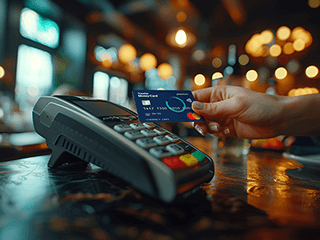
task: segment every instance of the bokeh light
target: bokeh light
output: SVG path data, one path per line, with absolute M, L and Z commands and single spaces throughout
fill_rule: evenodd
M 212 66 L 216 68 L 218 68 L 222 66 L 222 61 L 218 56 L 216 59 L 215 57 L 212 61 Z
M 146 71 L 152 68 L 156 68 L 157 64 L 157 60 L 155 56 L 153 54 L 149 53 L 147 53 L 143 54 L 140 58 L 139 62 L 140 68 L 144 71 Z
M 272 30 L 265 30 L 260 33 L 254 34 L 247 42 L 245 46 L 245 52 L 254 57 L 266 57 L 269 55 L 273 57 L 277 57 L 281 55 L 282 51 L 286 55 L 292 54 L 296 51 L 303 51 L 307 47 L 311 45 L 313 38 L 310 32 L 301 27 L 296 27 L 291 31 L 290 27 L 284 26 L 280 26 L 276 32 L 277 40 L 274 40 L 274 36 Z M 286 59 L 285 57 L 281 60 Z
M 259 39 L 260 43 L 263 44 L 268 44 L 272 41 L 274 37 L 273 33 L 269 30 L 265 30 L 260 34 Z
M 258 76 L 258 75 L 257 71 L 252 69 L 253 70 L 249 70 L 246 74 L 246 79 L 251 82 L 252 82 L 256 80 L 257 80 Z
M 181 11 L 177 13 L 176 18 L 178 22 L 184 22 L 187 18 L 187 14 L 183 11 Z
M 293 53 L 294 53 L 295 49 L 294 51 L 293 43 L 289 42 L 288 42 L 283 46 L 283 50 L 284 54 L 289 55 Z
M 275 77 L 278 79 L 284 79 L 287 75 L 287 71 L 284 67 L 280 67 L 276 69 L 275 72 Z
M 102 65 L 107 68 L 111 67 L 112 65 L 111 57 L 109 57 L 111 58 L 107 57 L 102 61 Z M 107 54 L 105 54 L 105 56 L 110 56 Z
M 313 78 L 317 76 L 319 72 L 319 70 L 316 66 L 312 65 L 312 66 L 307 67 L 305 71 L 306 76 L 310 78 Z
M 304 50 L 305 46 L 305 42 L 301 39 L 296 39 L 293 43 L 293 47 L 295 51 L 300 51 Z
M 187 36 L 186 32 L 182 29 L 178 30 L 175 36 L 175 40 L 177 44 L 181 47 L 184 47 L 186 44 L 187 40 Z
M 212 76 L 212 80 L 223 78 L 223 74 L 220 72 L 215 72 Z
M 259 34 L 254 34 L 250 39 L 245 46 L 245 51 L 249 54 L 250 54 L 255 57 L 258 57 L 262 55 L 262 47 L 259 36 L 261 35 Z
M 21 12 L 20 21 L 20 32 L 22 36 L 29 39 L 52 48 L 57 48 L 59 44 L 60 30 L 56 22 L 41 16 L 32 10 L 28 8 L 23 8 Z
M 1 65 L 0 67 L 0 78 L 3 78 L 5 74 L 5 71 Z
M 203 85 L 205 82 L 205 76 L 202 74 L 197 74 L 194 78 L 194 83 L 199 86 Z
M 291 38 L 295 41 L 299 39 L 303 41 L 306 47 L 310 46 L 313 40 L 311 35 L 310 32 L 306 31 L 304 28 L 300 27 L 297 27 L 292 30 L 292 34 Z
M 316 88 L 313 87 L 309 88 L 311 87 L 306 87 L 304 88 L 292 89 L 288 92 L 288 96 L 291 97 L 306 95 L 314 94 L 318 94 L 319 92 L 320 91 Z
M 289 28 L 286 26 L 282 26 L 280 27 L 279 27 L 276 33 L 277 38 L 280 40 L 287 40 L 290 36 L 291 32 L 290 28 Z
M 224 70 L 223 73 L 225 76 L 233 74 L 234 70 L 235 69 L 231 66 L 227 66 Z
M 249 62 L 249 56 L 245 54 L 243 54 L 239 56 L 238 60 L 240 64 L 244 66 L 248 64 Z
M 295 27 L 292 31 L 292 36 L 291 36 L 293 40 L 299 39 L 303 34 L 305 30 L 301 27 Z
M 320 1 L 318 0 L 308 0 L 308 5 L 312 8 L 318 8 L 320 5 Z
M 137 52 L 134 46 L 130 44 L 124 44 L 119 48 L 118 53 L 119 60 L 124 63 L 129 63 L 129 62 L 134 60 L 137 56 Z
M 159 65 L 157 69 L 158 69 L 158 74 L 160 78 L 165 79 L 166 79 L 173 75 L 173 69 L 171 65 L 167 63 L 163 63 Z
M 194 45 L 197 41 L 197 38 L 195 34 L 191 31 L 185 28 L 180 27 L 176 29 L 173 29 L 167 34 L 166 39 L 167 44 L 171 45 L 170 46 L 182 48 L 186 47 L 190 47 Z
M 281 54 L 282 50 L 280 46 L 277 44 L 275 44 L 271 46 L 269 51 L 271 56 L 273 57 L 277 57 Z
M 194 51 L 192 55 L 192 58 L 196 61 L 200 61 L 204 59 L 205 57 L 205 52 L 203 50 L 199 49 L 195 51 Z

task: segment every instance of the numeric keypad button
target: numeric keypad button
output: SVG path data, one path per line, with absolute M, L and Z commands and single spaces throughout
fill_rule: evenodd
M 141 132 L 144 136 L 149 137 L 154 137 L 159 135 L 154 131 L 150 129 L 144 129 L 142 130 L 141 131 Z
M 161 146 L 153 148 L 152 148 L 149 150 L 150 154 L 151 154 L 157 158 L 161 159 L 167 157 L 172 156 L 172 155 L 165 147 Z
M 155 128 L 154 131 L 159 135 L 163 135 L 167 133 L 165 130 L 159 128 Z
M 143 148 L 148 149 L 146 148 L 156 147 L 157 145 L 157 144 L 153 139 L 149 138 L 140 138 L 136 140 L 136 144 Z
M 176 144 L 170 144 L 166 146 L 166 149 L 174 155 L 179 155 L 184 153 L 184 149 L 180 146 Z
M 135 130 L 140 130 L 145 129 L 145 126 L 143 124 L 137 123 L 132 123 L 131 122 L 130 127 Z
M 135 140 L 139 138 L 143 138 L 145 136 L 139 131 L 127 131 L 129 132 L 125 132 L 124 135 L 126 137 L 130 139 L 131 140 Z
M 143 123 L 144 126 L 149 129 L 152 129 L 156 127 L 156 125 L 152 123 Z
M 125 124 L 118 124 L 114 126 L 114 130 L 116 130 L 116 131 L 121 133 L 132 130 L 132 129 L 129 125 Z
M 169 139 L 171 142 L 175 142 L 179 141 L 179 137 L 176 135 L 170 134 L 172 135 L 166 135 L 165 137 Z
M 157 144 L 161 145 L 165 145 L 170 143 L 170 140 L 164 136 L 156 136 L 158 137 L 154 137 L 153 139 Z

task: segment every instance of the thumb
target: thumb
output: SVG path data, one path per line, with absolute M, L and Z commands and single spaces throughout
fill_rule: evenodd
M 228 117 L 234 117 L 237 115 L 238 111 L 237 107 L 232 99 L 228 99 L 226 100 L 220 101 L 212 103 L 207 103 L 195 101 L 192 104 L 192 109 L 197 113 L 207 118 Z

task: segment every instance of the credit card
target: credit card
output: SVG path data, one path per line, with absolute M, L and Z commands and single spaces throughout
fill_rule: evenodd
M 133 95 L 138 115 L 139 121 L 142 122 L 195 122 L 204 121 L 203 117 L 194 112 L 191 108 L 191 104 L 195 100 L 191 92 L 192 91 L 180 90 L 133 90 Z

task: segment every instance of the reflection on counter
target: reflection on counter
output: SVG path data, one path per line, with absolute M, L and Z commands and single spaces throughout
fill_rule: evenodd
M 319 204 L 320 206 L 320 194 L 319 181 L 312 178 L 312 176 L 305 175 L 301 175 L 297 177 L 291 177 L 287 174 L 288 170 L 301 169 L 305 166 L 294 160 L 283 157 L 281 153 L 266 151 L 261 151 L 257 152 L 251 152 L 244 158 L 234 158 L 214 157 L 215 166 L 216 170 L 214 179 L 205 189 L 208 194 L 212 191 L 216 191 L 234 195 L 241 199 L 245 200 L 251 205 L 266 212 L 271 220 L 282 226 L 291 226 L 318 227 L 320 219 Z M 208 153 L 215 154 L 209 138 L 188 138 L 188 141 Z

